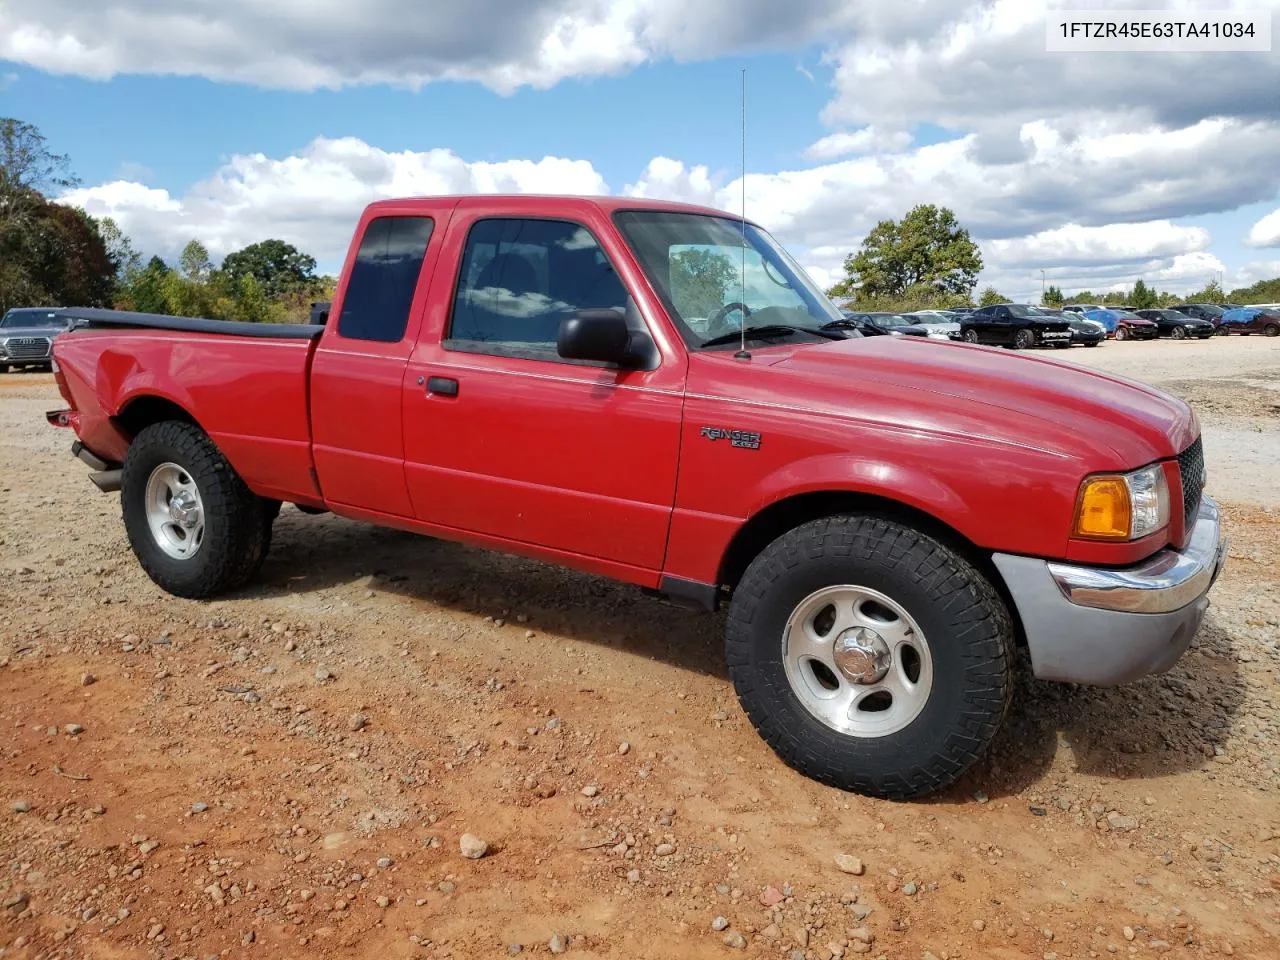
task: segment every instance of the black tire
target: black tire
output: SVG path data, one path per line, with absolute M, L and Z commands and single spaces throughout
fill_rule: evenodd
M 1115 340 L 1122 341 L 1129 339 L 1129 331 L 1124 325 L 1118 325 L 1115 334 Z
M 1186 338 L 1187 336 L 1186 328 L 1181 326 L 1173 326 L 1171 333 L 1172 338 L 1180 340 Z
M 1100 341 L 1089 341 L 1083 345 L 1088 348 L 1093 348 L 1098 346 Z
M 1054 344 L 1055 349 L 1068 349 L 1072 345 L 1068 342 L 1059 342 Z
M 1036 344 L 1037 340 L 1035 332 L 1029 329 L 1024 328 L 1015 332 L 1014 340 L 1012 345 L 1014 349 L 1032 349 Z
M 1275 337 L 1280 336 L 1280 325 L 1274 324 L 1269 324 L 1264 329 L 1264 335 L 1268 337 Z
M 9 372 L 10 368 L 9 364 L 0 364 L 0 374 L 5 374 Z
M 964 341 L 971 344 L 979 344 L 979 336 L 977 331 L 973 329 L 964 330 L 963 337 Z
M 148 576 L 167 593 L 190 599 L 207 599 L 242 585 L 257 573 L 269 548 L 272 516 L 265 501 L 253 494 L 211 440 L 196 425 L 177 421 L 167 421 L 142 429 L 130 445 L 123 466 L 121 497 L 124 520 L 131 547 Z M 203 505 L 204 535 L 197 551 L 182 560 L 169 555 L 154 536 L 147 517 L 146 488 L 153 471 L 166 462 L 177 465 L 192 479 Z
M 901 800 L 930 794 L 951 785 L 985 752 L 1004 719 L 1013 692 L 1013 631 L 1008 611 L 988 580 L 954 551 L 920 532 L 887 519 L 865 516 L 836 516 L 806 523 L 775 540 L 752 562 L 735 591 L 728 618 L 726 648 L 730 673 L 742 707 L 761 736 L 787 765 L 823 783 L 870 796 Z M 900 730 L 877 736 L 842 734 L 805 707 L 787 677 L 782 638 L 793 610 L 822 587 L 850 584 L 880 592 L 902 606 L 928 639 L 933 682 L 920 713 Z

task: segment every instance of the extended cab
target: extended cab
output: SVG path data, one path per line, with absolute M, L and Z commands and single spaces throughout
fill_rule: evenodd
M 120 491 L 127 536 L 145 571 L 169 593 L 206 598 L 243 585 L 261 565 L 280 503 L 519 553 L 615 578 L 709 610 L 727 602 L 727 660 L 736 691 L 753 724 L 786 762 L 827 784 L 890 798 L 918 796 L 951 784 L 990 744 L 1010 703 L 1016 644 L 1026 643 L 1038 677 L 1110 685 L 1168 669 L 1193 641 L 1225 553 L 1216 506 L 1202 491 L 1205 476 L 1198 420 L 1186 404 L 1147 386 L 1066 364 L 922 337 L 860 337 L 765 230 L 712 209 L 625 199 L 485 196 L 378 202 L 362 215 L 325 324 L 271 326 L 78 310 L 93 325 L 55 341 L 56 378 L 69 407 L 48 416 L 79 435 L 72 448 L 93 467 L 99 488 Z

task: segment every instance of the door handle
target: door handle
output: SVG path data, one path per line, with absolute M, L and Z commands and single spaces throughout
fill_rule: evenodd
M 427 379 L 427 394 L 454 397 L 458 396 L 459 386 L 457 379 L 442 377 L 436 377 L 434 376 Z

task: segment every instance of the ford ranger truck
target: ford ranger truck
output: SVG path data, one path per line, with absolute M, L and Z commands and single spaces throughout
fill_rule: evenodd
M 1217 507 L 1207 495 L 1199 422 L 1186 403 L 1139 383 L 1043 358 L 924 337 L 859 337 L 791 257 L 761 227 L 712 209 L 633 199 L 472 196 L 380 201 L 362 214 L 325 323 L 265 326 L 79 309 L 90 325 L 55 341 L 56 379 L 67 405 L 48 419 L 77 433 L 73 447 L 104 491 L 120 491 L 126 535 L 142 567 L 164 591 L 207 599 L 245 585 L 263 564 L 280 504 L 534 557 L 634 584 L 672 600 L 712 610 L 726 605 L 726 662 L 750 722 L 785 762 L 821 782 L 873 796 L 910 799 L 949 786 L 986 750 L 1007 714 L 1018 647 L 1023 644 L 1038 678 L 1086 684 L 1118 684 L 1169 669 L 1193 641 L 1225 554 Z

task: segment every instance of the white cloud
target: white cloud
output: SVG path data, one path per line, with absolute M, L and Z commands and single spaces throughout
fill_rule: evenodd
M 1280 209 L 1277 209 L 1254 223 L 1245 239 L 1245 244 L 1255 247 L 1280 247 Z
M 937 202 L 951 206 L 982 244 L 987 265 L 983 280 L 1013 292 L 1039 290 L 1039 269 L 1049 270 L 1049 280 L 1067 288 L 1125 286 L 1138 276 L 1167 285 L 1197 286 L 1226 267 L 1208 250 L 1211 238 L 1204 228 L 1179 224 L 1173 218 L 1195 211 L 1208 191 L 1261 176 L 1260 189 L 1275 191 L 1277 175 L 1254 161 L 1280 147 L 1280 133 L 1261 126 L 1224 122 L 1177 131 L 1153 131 L 1142 137 L 1110 136 L 1082 142 L 1061 137 L 1052 125 L 1034 125 L 1024 132 L 1031 154 L 1017 163 L 983 164 L 970 137 L 893 154 L 871 155 L 798 170 L 751 174 L 746 178 L 748 214 L 780 236 L 825 287 L 840 277 L 844 258 L 879 218 L 900 216 L 916 202 Z M 293 242 L 331 268 L 340 261 L 362 206 L 385 197 L 480 192 L 609 193 L 609 186 L 590 161 L 565 158 L 471 162 L 446 149 L 388 152 L 357 139 L 317 139 L 295 155 L 272 159 L 261 154 L 239 155 L 180 195 L 123 179 L 69 192 L 63 200 L 116 219 L 140 249 L 172 258 L 191 237 L 201 239 L 216 257 L 270 236 Z M 707 167 L 661 156 L 653 158 L 622 194 L 693 202 L 737 212 L 741 207 L 742 178 L 727 182 Z M 1124 222 L 1160 205 L 1170 215 Z
M 904 131 L 881 131 L 870 125 L 855 131 L 842 131 L 825 136 L 808 147 L 804 155 L 810 160 L 825 161 L 852 154 L 875 152 L 889 152 L 903 149 L 911 143 L 912 139 L 911 135 Z
M 832 124 L 900 123 L 902 117 L 959 129 L 981 129 L 995 137 L 1030 120 L 1100 112 L 1179 127 L 1208 116 L 1277 117 L 1276 89 L 1280 87 L 1280 60 L 1270 54 L 1046 54 L 1043 27 L 1048 3 L 1038 0 L 918 0 L 912 3 L 886 1 L 859 5 L 850 37 L 837 39 L 827 59 L 835 65 L 835 94 L 824 115 Z M 1216 0 L 1208 4 L 1191 0 L 1167 0 L 1157 6 L 1175 9 L 1280 9 L 1280 0 Z M 1084 0 L 1072 7 L 1130 9 L 1133 3 L 1113 0 Z
M 105 79 L 121 73 L 189 75 L 299 90 L 380 83 L 416 88 L 436 80 L 472 80 L 506 93 L 522 86 L 548 87 L 568 77 L 613 74 L 659 58 L 691 59 L 746 49 L 798 48 L 829 35 L 848 20 L 840 0 L 809 0 L 798 7 L 769 0 L 708 0 L 694 5 L 678 0 L 439 0 L 371 0 L 355 7 L 347 0 L 224 0 L 217 4 L 147 0 L 7 0 L 0 8 L 0 57 L 50 71 Z
M 606 193 L 607 185 L 589 162 L 550 157 L 537 161 L 467 162 L 449 150 L 388 152 L 351 138 L 334 140 L 318 138 L 298 154 L 277 160 L 259 154 L 234 156 L 208 180 L 198 183 L 180 197 L 137 183 L 119 181 L 68 192 L 62 201 L 82 206 L 92 215 L 113 217 L 141 250 L 172 257 L 192 238 L 200 239 L 216 257 L 269 237 L 285 239 L 330 265 L 341 260 L 360 210 L 371 201 L 391 197 L 469 193 Z
M 1102 262 L 1127 266 L 1146 262 L 1156 258 L 1177 256 L 1204 250 L 1212 239 L 1205 228 L 1179 226 L 1165 220 L 1142 223 L 1124 223 L 1093 227 L 1072 224 L 1019 238 L 990 241 L 986 246 L 988 259 L 1005 267 L 1071 267 Z

